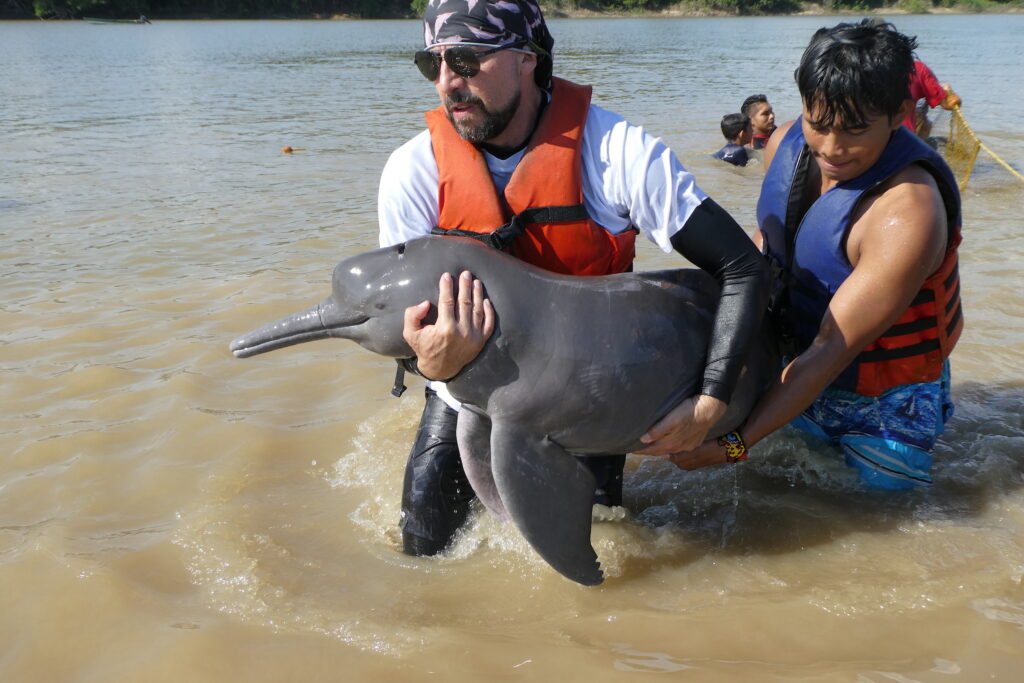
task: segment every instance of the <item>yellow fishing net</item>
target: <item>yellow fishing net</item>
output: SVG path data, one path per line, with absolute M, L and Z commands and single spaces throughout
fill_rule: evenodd
M 980 147 L 980 142 L 968 125 L 959 107 L 952 109 L 950 117 L 949 133 L 942 154 L 953 172 L 961 191 L 965 189 L 973 169 Z
M 980 149 L 984 151 L 1013 175 L 1024 182 L 1024 176 L 996 154 L 978 138 L 967 122 L 960 107 L 958 106 L 931 122 L 930 134 L 934 135 L 943 129 L 943 119 L 948 118 L 948 136 L 931 138 L 937 143 L 938 149 L 953 172 L 961 191 L 966 188 Z

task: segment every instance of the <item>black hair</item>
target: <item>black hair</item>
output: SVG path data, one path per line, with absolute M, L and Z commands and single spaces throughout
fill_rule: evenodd
M 740 112 L 741 113 L 749 117 L 751 113 L 751 108 L 754 104 L 761 103 L 769 103 L 765 94 L 755 94 L 746 98 L 741 105 Z
M 730 141 L 735 139 L 738 135 L 750 125 L 750 117 L 742 113 L 734 113 L 723 116 L 720 126 L 723 134 L 726 139 Z
M 805 107 L 819 117 L 813 124 L 829 127 L 839 118 L 844 128 L 866 128 L 869 118 L 880 115 L 893 119 L 904 101 L 909 98 L 909 82 L 914 69 L 913 51 L 917 46 L 916 39 L 900 33 L 889 23 L 866 18 L 857 24 L 841 23 L 831 28 L 822 28 L 815 33 L 804 53 L 794 75 Z

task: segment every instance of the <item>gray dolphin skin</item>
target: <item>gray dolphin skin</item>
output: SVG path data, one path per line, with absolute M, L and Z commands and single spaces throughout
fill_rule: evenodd
M 438 282 L 442 273 L 450 273 L 457 288 L 459 273 L 469 269 L 483 284 L 497 314 L 496 329 L 480 354 L 447 384 L 452 395 L 464 404 L 457 421 L 457 439 L 469 481 L 485 506 L 498 517 L 512 521 L 536 552 L 563 576 L 587 586 L 602 583 L 603 575 L 590 540 L 595 480 L 573 455 L 619 454 L 641 448 L 640 436 L 673 407 L 699 390 L 718 294 L 717 283 L 703 271 L 690 269 L 585 277 L 561 276 L 535 267 L 467 238 L 429 236 L 348 258 L 334 269 L 331 296 L 316 306 L 264 326 L 231 342 L 230 349 L 240 359 L 298 343 L 331 337 L 349 339 L 378 354 L 402 359 L 414 355 L 402 336 L 404 309 L 430 298 L 436 310 Z M 708 435 L 713 438 L 738 427 L 778 372 L 779 361 L 771 334 L 764 333 L 752 349 L 725 416 Z

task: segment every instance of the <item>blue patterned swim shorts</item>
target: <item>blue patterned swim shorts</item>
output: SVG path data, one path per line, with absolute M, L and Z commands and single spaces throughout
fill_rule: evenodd
M 858 470 L 862 482 L 869 487 L 888 489 L 907 489 L 931 484 L 932 448 L 954 411 L 950 389 L 950 367 L 947 359 L 940 378 L 933 382 L 897 386 L 878 396 L 865 396 L 842 390 L 828 389 L 810 406 L 790 424 L 813 436 L 840 447 L 848 465 Z

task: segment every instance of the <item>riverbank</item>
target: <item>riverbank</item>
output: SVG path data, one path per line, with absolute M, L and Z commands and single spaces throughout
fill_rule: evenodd
M 1013 14 L 1024 13 L 1024 1 L 1000 3 L 983 0 L 971 0 L 950 5 L 933 6 L 926 0 L 901 0 L 888 6 L 868 9 L 862 7 L 846 8 L 812 2 L 795 2 L 793 11 L 759 12 L 746 12 L 720 8 L 714 3 L 687 0 L 659 10 L 597 10 L 580 7 L 571 8 L 567 7 L 542 5 L 546 18 L 614 18 L 637 17 L 715 17 L 762 16 L 891 16 L 922 14 L 933 14 L 942 15 L 1000 13 Z
M 656 9 L 618 9 L 602 8 L 599 2 L 577 2 L 563 0 L 549 3 L 540 3 L 547 18 L 695 17 L 781 16 L 830 15 L 848 16 L 933 14 L 942 15 L 969 14 L 1024 14 L 1024 0 L 962 0 L 953 4 L 935 4 L 929 0 L 897 0 L 885 6 L 867 9 L 862 6 L 846 7 L 844 0 L 826 0 L 822 3 L 797 0 L 684 0 Z M 167 9 L 161 8 L 159 2 L 149 2 L 146 14 L 150 19 L 165 20 L 248 19 L 261 20 L 340 20 L 416 18 L 418 2 L 398 3 L 392 1 L 368 11 L 302 12 L 297 4 L 295 11 L 284 13 L 276 6 L 234 8 L 231 2 L 225 2 L 217 13 L 181 4 Z M 37 19 L 52 20 L 57 19 L 78 20 L 82 18 L 62 0 L 40 0 L 31 4 L 14 0 L 0 7 L 0 20 Z M 119 11 L 115 0 L 104 7 L 97 5 L 90 10 L 90 15 L 111 18 L 135 18 L 134 12 Z M 622 0 L 621 5 L 630 5 L 629 0 Z M 338 10 L 347 9 L 342 1 Z

